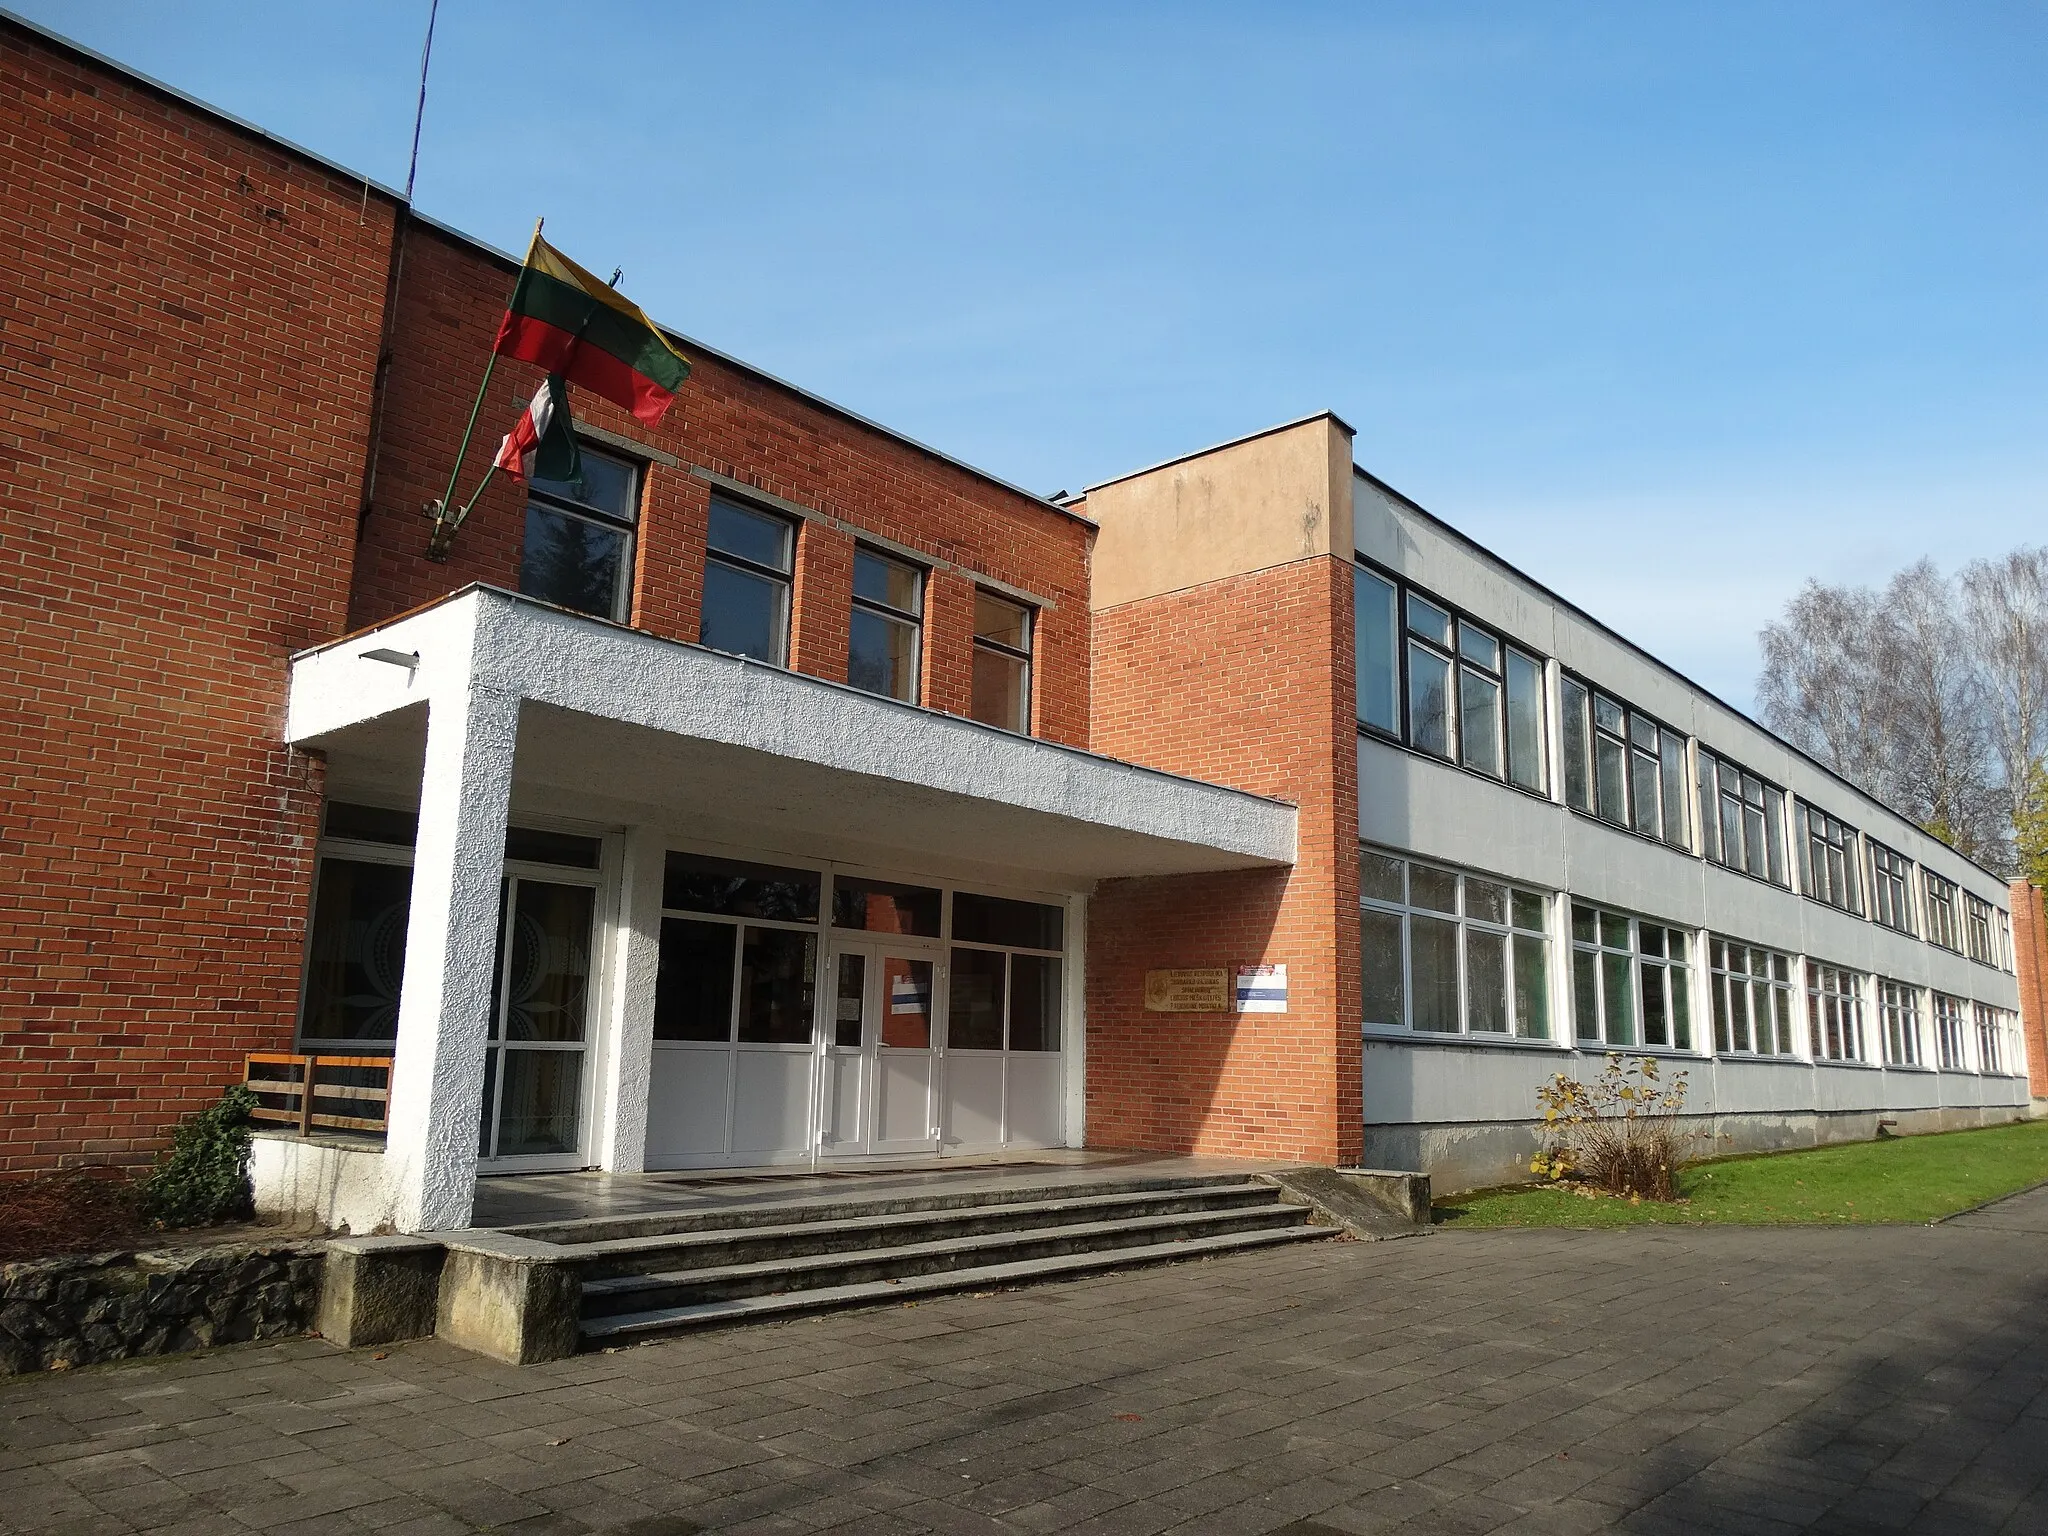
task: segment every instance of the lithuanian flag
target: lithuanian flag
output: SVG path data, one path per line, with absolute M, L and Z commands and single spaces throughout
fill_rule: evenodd
M 658 423 L 691 367 L 638 307 L 544 242 L 536 232 L 493 347 L 496 353 L 531 362 L 625 408 L 650 427 Z

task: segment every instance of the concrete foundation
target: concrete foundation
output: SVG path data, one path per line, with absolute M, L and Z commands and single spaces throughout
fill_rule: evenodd
M 1892 1134 L 1909 1135 L 1976 1128 L 2025 1120 L 2030 1114 L 2026 1105 L 1975 1105 L 1911 1109 L 1872 1109 L 1685 1116 L 1681 1122 L 1693 1136 L 1693 1156 L 1697 1159 L 1787 1150 L 1876 1139 L 1880 1120 Z M 1365 1155 L 1377 1164 L 1425 1170 L 1436 1193 L 1451 1193 L 1531 1181 L 1530 1162 L 1540 1143 L 1538 1122 L 1532 1120 L 1366 1126 L 1364 1136 Z
M 444 1249 L 440 1243 L 415 1237 L 338 1237 L 327 1244 L 318 1326 L 321 1335 L 346 1348 L 431 1336 L 435 1332 Z

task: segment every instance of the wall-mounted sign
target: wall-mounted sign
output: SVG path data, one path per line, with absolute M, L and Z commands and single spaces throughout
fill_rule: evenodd
M 1287 967 L 1283 965 L 1240 966 L 1236 973 L 1235 1005 L 1237 1013 L 1285 1013 L 1287 1009 Z
M 1230 973 L 1224 968 L 1210 969 L 1164 969 L 1147 971 L 1145 979 L 1145 1007 L 1149 1011 L 1196 1013 L 1231 1011 Z

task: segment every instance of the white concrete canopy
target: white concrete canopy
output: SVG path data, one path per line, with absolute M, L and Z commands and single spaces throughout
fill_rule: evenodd
M 1025 872 L 1078 880 L 1284 865 L 1294 859 L 1296 810 L 1289 805 L 928 711 L 837 684 L 570 614 L 493 588 L 470 587 L 425 610 L 294 658 L 286 736 L 291 743 L 417 771 L 428 713 L 413 707 L 484 690 L 521 702 L 516 781 L 528 793 L 553 786 L 626 804 L 666 806 L 759 829 L 842 836 L 854 828 L 863 842 L 958 854 Z M 415 668 L 367 658 L 373 652 L 419 657 Z
M 390 1078 L 390 1131 L 383 1154 L 344 1154 L 266 1143 L 258 1184 L 330 1189 L 312 1200 L 330 1220 L 424 1232 L 467 1225 L 474 1193 L 493 963 L 494 913 L 509 813 L 596 817 L 625 831 L 613 988 L 600 1070 L 607 1108 L 597 1138 L 606 1168 L 638 1169 L 644 1136 L 665 827 L 759 850 L 867 850 L 876 864 L 914 855 L 916 867 L 998 870 L 1004 884 L 1081 894 L 1097 879 L 1288 865 L 1295 855 L 1296 809 L 1279 802 L 1142 768 L 552 608 L 493 588 L 469 587 L 428 608 L 294 658 L 286 739 L 329 754 L 329 789 L 381 789 L 420 808 L 401 1003 Z

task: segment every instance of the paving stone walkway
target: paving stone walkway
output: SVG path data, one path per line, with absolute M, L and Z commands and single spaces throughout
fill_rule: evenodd
M 346 1353 L 314 1339 L 0 1384 L 0 1528 L 10 1532 L 349 1533 L 683 1536 L 693 1532 L 1284 1533 L 1449 1532 L 2048 1532 L 2048 1189 L 1934 1228 L 1438 1233 L 1394 1243 L 1329 1243 L 1038 1288 L 693 1337 L 520 1371 L 428 1343 Z

